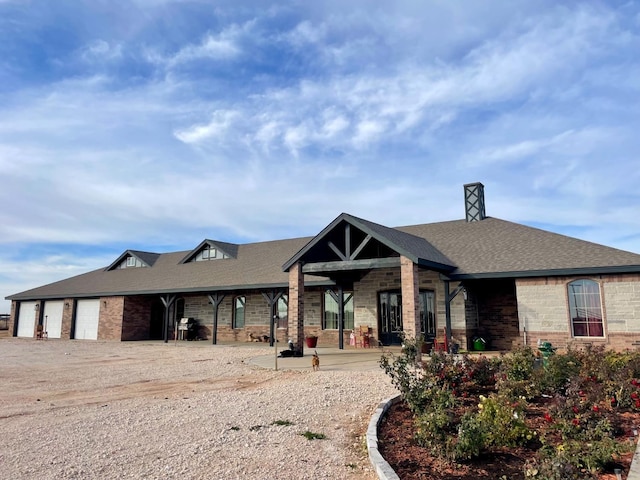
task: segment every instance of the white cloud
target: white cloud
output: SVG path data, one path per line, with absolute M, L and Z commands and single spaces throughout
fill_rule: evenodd
M 0 201 L 12 207 L 0 211 L 0 242 L 24 246 L 47 244 L 160 244 L 177 249 L 175 243 L 212 237 L 235 242 L 314 234 L 343 210 L 390 226 L 462 218 L 462 184 L 479 180 L 486 184 L 488 214 L 516 221 L 544 221 L 561 228 L 580 228 L 591 237 L 640 251 L 640 221 L 629 206 L 638 205 L 636 153 L 640 148 L 637 74 L 640 63 L 634 54 L 640 43 L 633 5 L 622 12 L 604 5 L 541 3 L 514 6 L 512 2 L 474 3 L 461 7 L 449 2 L 416 3 L 402 0 L 379 8 L 367 2 L 331 2 L 271 5 L 224 2 L 213 9 L 204 4 L 140 0 L 149 10 L 116 28 L 101 22 L 94 31 L 49 44 L 54 53 L 41 64 L 16 63 L 15 58 L 39 58 L 24 48 L 36 33 L 1 35 L 14 60 L 0 64 L 0 92 L 5 100 L 0 107 Z M 23 260 L 0 259 L 0 274 L 16 278 L 5 295 L 67 275 L 53 267 L 21 279 L 13 271 Z M 81 265 L 64 255 L 58 264 L 89 268 L 90 259 Z M 47 10 L 39 10 L 34 32 L 47 23 Z
M 215 139 L 218 141 L 232 128 L 234 123 L 239 118 L 239 113 L 234 111 L 223 110 L 213 112 L 211 121 L 205 125 L 195 125 L 185 129 L 174 132 L 175 137 L 185 143 L 196 143 L 210 139 Z
M 117 45 L 113 46 L 108 42 L 104 40 L 98 39 L 83 47 L 80 54 L 85 61 L 109 61 L 118 59 L 122 57 L 122 45 Z
M 159 59 L 163 62 L 170 68 L 175 68 L 182 64 L 196 60 L 226 60 L 235 58 L 242 54 L 242 48 L 240 42 L 245 35 L 249 35 L 254 24 L 254 21 L 250 21 L 242 25 L 231 25 L 216 34 L 209 32 L 203 37 L 200 43 L 188 45 L 182 48 L 174 54 L 167 57 L 156 54 L 150 58 Z

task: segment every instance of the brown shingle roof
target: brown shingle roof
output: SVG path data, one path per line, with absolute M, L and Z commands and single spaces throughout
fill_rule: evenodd
M 454 278 L 510 277 L 602 273 L 640 272 L 640 255 L 494 218 L 469 223 L 464 220 L 400 227 L 391 229 L 351 216 L 354 221 L 364 222 L 369 230 L 373 230 L 392 244 L 416 258 L 428 256 L 457 267 L 450 275 Z M 237 245 L 237 258 L 185 263 L 180 263 L 190 251 L 159 254 L 152 267 L 120 269 L 109 271 L 101 269 L 7 297 L 12 300 L 157 293 L 209 291 L 249 288 L 284 287 L 288 285 L 288 274 L 281 269 L 310 242 L 317 239 L 310 237 Z M 329 284 L 329 279 L 313 276 L 304 280 L 306 284 Z
M 534 276 L 554 274 L 575 274 L 591 272 L 614 273 L 629 271 L 640 272 L 640 255 L 499 219 L 489 217 L 479 222 L 467 222 L 463 220 L 401 227 L 397 229 L 422 237 L 428 238 L 431 244 L 449 258 L 458 268 L 451 274 L 455 276 Z
M 159 255 L 152 267 L 119 269 L 108 271 L 101 269 L 20 293 L 6 298 L 20 300 L 31 298 L 55 298 L 176 292 L 229 290 L 256 287 L 265 287 L 288 286 L 288 273 L 282 271 L 281 266 L 288 258 L 310 240 L 309 237 L 239 245 L 236 259 L 232 258 L 198 262 L 179 263 L 190 251 L 171 252 Z M 316 276 L 306 279 L 306 283 L 331 283 L 325 279 Z

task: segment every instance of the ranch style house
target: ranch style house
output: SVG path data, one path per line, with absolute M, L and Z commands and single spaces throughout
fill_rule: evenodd
M 521 345 L 534 345 L 545 340 L 558 347 L 589 344 L 617 349 L 632 348 L 640 342 L 640 255 L 486 216 L 483 184 L 464 184 L 465 219 L 392 228 L 342 213 L 313 238 L 298 238 L 243 244 L 206 239 L 189 251 L 158 253 L 128 250 L 103 268 L 6 297 L 11 300 L 10 335 L 33 338 L 44 331 L 49 338 L 120 341 L 194 339 L 212 342 L 242 342 L 255 339 L 291 341 L 296 352 L 303 355 L 306 336 L 318 336 L 318 345 L 341 347 L 354 343 L 352 333 L 368 330 L 372 345 L 400 345 L 403 335 L 423 338 L 449 348 L 475 349 L 481 340 L 487 349 L 505 351 Z

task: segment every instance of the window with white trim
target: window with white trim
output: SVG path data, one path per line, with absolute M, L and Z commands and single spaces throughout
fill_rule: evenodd
M 571 282 L 567 285 L 568 291 L 568 298 L 572 332 L 573 337 L 604 337 L 603 315 L 600 290 L 600 286 L 597 282 L 586 279 L 582 279 Z
M 216 248 L 207 244 L 203 249 L 199 251 L 193 259 L 196 262 L 201 261 L 216 260 L 218 252 Z

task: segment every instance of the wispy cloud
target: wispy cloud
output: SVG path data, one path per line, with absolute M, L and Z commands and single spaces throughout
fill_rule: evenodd
M 503 2 L 450 3 L 401 1 L 379 6 L 364 1 L 307 3 L 217 2 L 130 1 L 114 9 L 106 4 L 81 1 L 72 7 L 36 0 L 29 3 L 0 1 L 0 201 L 11 207 L 0 210 L 0 241 L 6 254 L 0 261 L 0 297 L 64 276 L 104 263 L 126 247 L 189 248 L 206 236 L 235 242 L 314 234 L 343 210 L 390 226 L 462 218 L 462 183 L 485 182 L 489 215 L 546 227 L 640 252 L 640 218 L 632 212 L 639 201 L 637 164 L 640 86 L 635 79 L 640 71 L 640 10 L 638 6 L 543 1 L 525 5 Z M 18 278 L 18 264 L 28 273 Z

